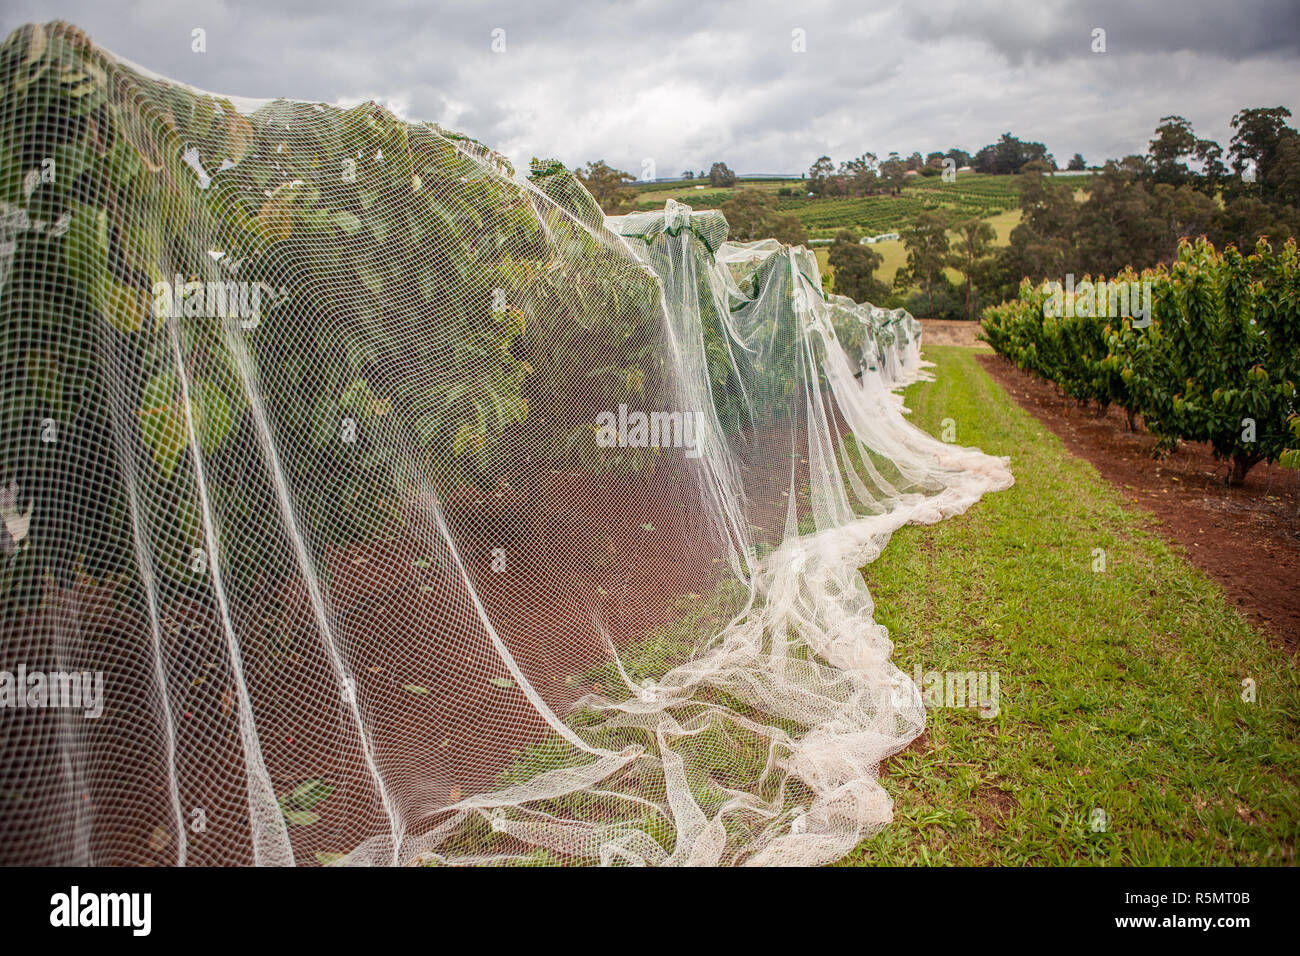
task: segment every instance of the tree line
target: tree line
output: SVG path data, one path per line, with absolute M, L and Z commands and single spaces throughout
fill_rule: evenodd
M 907 251 L 907 265 L 897 273 L 892 289 L 874 278 L 881 257 L 845 230 L 838 235 L 829 260 L 835 270 L 835 291 L 889 305 L 901 305 L 922 316 L 975 319 L 982 307 L 1016 297 L 1021 280 L 1061 279 L 1067 274 L 1111 275 L 1126 267 L 1142 269 L 1172 262 L 1182 239 L 1204 236 L 1217 247 L 1253 248 L 1261 237 L 1279 243 L 1300 234 L 1300 133 L 1286 122 L 1293 114 L 1284 107 L 1242 109 L 1231 120 L 1233 135 L 1226 152 L 1218 143 L 1197 137 L 1190 123 L 1180 115 L 1161 118 L 1145 153 L 1108 161 L 1093 176 L 1055 180 L 1050 155 L 1019 164 L 1021 221 L 1011 233 L 1007 247 L 995 247 L 993 229 L 983 220 L 954 221 L 943 208 L 924 212 L 900 235 Z M 960 273 L 961 281 L 954 284 L 945 273 L 950 268 Z M 1013 148 L 1006 148 L 1006 163 L 1012 164 Z
M 1267 461 L 1300 466 L 1300 417 L 1296 410 L 1296 382 L 1300 380 L 1300 254 L 1293 239 L 1277 248 L 1262 240 L 1246 254 L 1231 246 L 1220 253 L 1206 239 L 1181 243 L 1172 264 L 1141 272 L 1126 268 L 1105 283 L 1085 281 L 1064 293 L 1024 280 L 1015 299 L 990 308 L 983 315 L 983 337 L 1001 354 L 1022 368 L 1055 383 L 1063 393 L 1083 404 L 1094 402 L 1101 415 L 1113 404 L 1127 411 L 1129 427 L 1136 430 L 1138 417 L 1156 440 L 1156 455 L 1169 454 L 1180 441 L 1208 442 L 1216 458 L 1231 462 L 1224 479 L 1240 485 L 1254 465 Z M 1145 287 L 1141 309 L 1133 307 L 1133 295 L 1117 297 L 1122 307 L 1112 307 L 1112 289 Z
M 1021 219 L 1004 248 L 995 246 L 996 235 L 986 220 L 956 217 L 941 208 L 923 212 L 901 235 L 908 257 L 891 285 L 876 277 L 882 257 L 846 229 L 837 234 L 830 255 L 836 293 L 932 317 L 974 319 L 985 306 L 1015 297 L 1021 279 L 1059 278 L 1068 273 L 1111 274 L 1127 266 L 1141 269 L 1172 261 L 1181 239 L 1204 236 L 1218 247 L 1252 248 L 1261 236 L 1279 242 L 1300 234 L 1300 133 L 1288 123 L 1292 111 L 1280 106 L 1242 109 L 1231 119 L 1232 137 L 1227 146 L 1199 137 L 1185 117 L 1162 117 L 1145 152 L 1107 161 L 1090 176 L 1056 180 L 1050 175 L 1060 167 L 1044 145 L 1008 133 L 973 154 L 959 148 L 907 156 L 891 151 L 883 161 L 870 151 L 836 166 L 828 156 L 818 157 L 805 176 L 807 192 L 822 198 L 899 194 L 910 171 L 925 177 L 968 166 L 980 173 L 1019 176 Z M 792 244 L 807 241 L 805 226 L 793 215 L 779 212 L 775 195 L 744 189 L 721 205 L 737 241 L 773 237 Z M 599 160 L 575 172 L 608 214 L 630 211 L 635 203 L 634 177 Z M 705 180 L 714 188 L 734 187 L 737 175 L 722 161 L 686 178 Z M 1066 169 L 1083 170 L 1087 162 L 1076 152 Z M 960 274 L 957 283 L 948 278 L 949 269 Z

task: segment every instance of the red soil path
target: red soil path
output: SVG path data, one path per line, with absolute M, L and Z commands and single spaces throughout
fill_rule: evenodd
M 1162 460 L 1153 460 L 1154 438 L 1144 431 L 1128 432 L 1124 413 L 1113 406 L 1105 417 L 1057 393 L 1054 386 L 1023 371 L 990 352 L 976 356 L 985 370 L 1025 409 L 1063 440 L 1070 452 L 1091 462 L 1098 472 L 1122 490 L 1127 500 L 1157 516 L 1168 538 L 1185 548 L 1188 558 L 1222 586 L 1230 601 L 1293 653 L 1300 649 L 1300 472 L 1271 465 L 1255 465 L 1240 488 L 1224 485 L 1230 464 L 1215 460 L 1207 444 L 1183 443 L 1173 455 Z

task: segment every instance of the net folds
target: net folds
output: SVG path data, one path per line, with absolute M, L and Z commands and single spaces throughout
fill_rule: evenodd
M 917 690 L 897 666 L 861 574 L 902 524 L 936 522 L 1013 483 L 1007 460 L 939 441 L 909 424 L 896 389 L 928 375 L 913 317 L 823 293 L 814 256 L 776 242 L 728 243 L 725 218 L 669 201 L 662 211 L 608 219 L 568 170 L 552 162 L 519 171 L 487 147 L 432 124 L 403 122 L 380 107 L 230 99 L 171 82 L 100 49 L 75 27 L 54 22 L 16 30 L 0 50 L 0 863 L 92 865 L 817 864 L 839 859 L 891 819 L 879 764 L 919 735 L 926 719 Z

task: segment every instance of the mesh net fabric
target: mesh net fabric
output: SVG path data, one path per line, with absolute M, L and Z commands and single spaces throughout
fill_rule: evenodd
M 405 123 L 371 103 L 348 110 L 291 101 L 237 102 L 160 79 L 97 48 L 72 26 L 54 24 L 17 31 L 0 51 L 0 312 L 3 316 L 0 601 L 0 670 L 103 675 L 103 715 L 39 705 L 0 709 L 0 860 L 7 863 L 138 864 L 494 863 L 805 864 L 836 860 L 891 818 L 878 764 L 920 734 L 925 716 L 859 574 L 903 523 L 936 521 L 1013 482 L 1005 460 L 934 440 L 905 421 L 892 388 L 923 374 L 914 319 L 822 293 L 815 257 L 772 241 L 730 245 L 723 216 L 669 202 L 663 211 L 607 220 L 570 173 L 551 163 L 519 176 L 501 156 L 433 125 Z

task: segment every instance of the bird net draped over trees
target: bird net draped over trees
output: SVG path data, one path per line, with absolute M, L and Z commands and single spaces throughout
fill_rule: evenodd
M 921 374 L 915 320 L 822 294 L 814 256 L 773 242 L 727 245 L 725 219 L 678 205 L 609 221 L 568 170 L 540 162 L 525 176 L 494 152 L 434 125 L 404 122 L 379 107 L 223 98 L 168 81 L 110 55 L 67 24 L 23 27 L 0 48 L 0 512 L 0 860 L 11 864 L 818 863 L 837 859 L 891 818 L 878 764 L 921 733 L 925 714 L 915 687 L 897 668 L 860 573 L 902 524 L 935 522 L 1012 483 L 1006 460 L 934 440 L 905 421 L 892 388 Z

